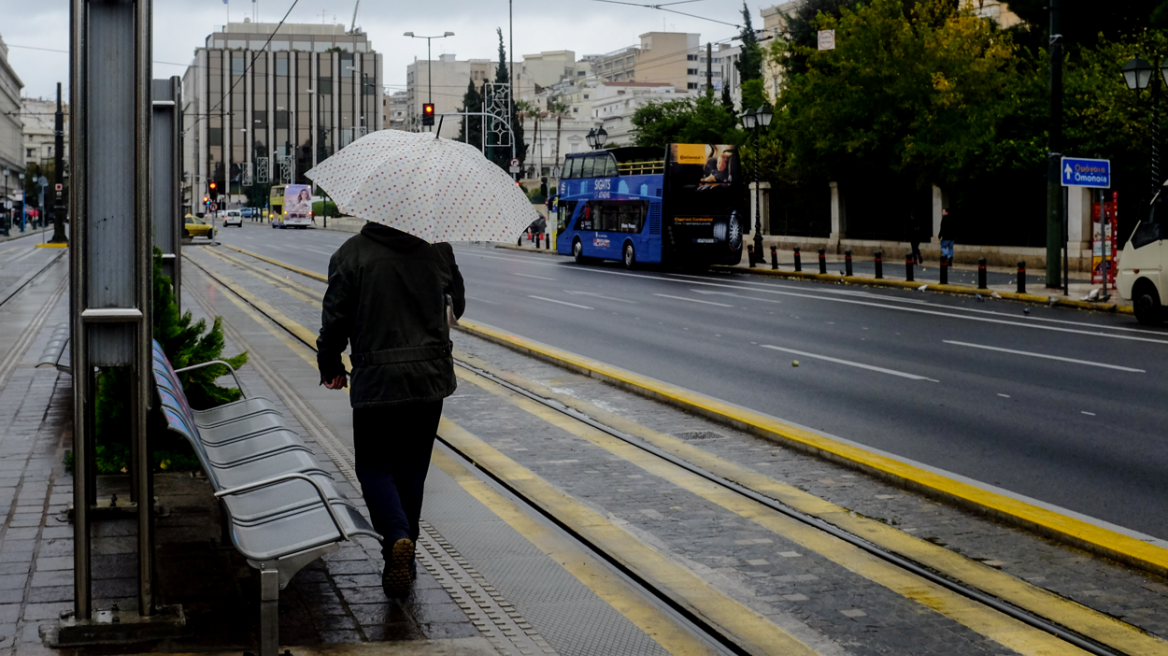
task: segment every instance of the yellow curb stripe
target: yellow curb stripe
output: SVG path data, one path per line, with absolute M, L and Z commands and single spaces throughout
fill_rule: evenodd
M 644 595 L 622 579 L 615 576 L 587 550 L 537 521 L 525 510 L 481 480 L 444 452 L 436 449 L 433 453 L 432 462 L 467 492 L 527 540 L 670 653 L 679 656 L 714 656 L 715 652 L 700 638 L 679 624 L 655 605 L 644 600 Z
M 925 285 L 926 290 L 954 294 L 972 295 L 979 294 L 989 295 L 996 292 L 1005 300 L 1011 300 L 1035 304 L 1051 304 L 1057 307 L 1065 307 L 1111 313 L 1134 314 L 1134 308 L 1129 305 L 1095 303 L 1067 298 L 1056 298 L 1037 295 L 948 284 L 944 285 L 923 281 L 906 281 L 805 272 L 793 272 L 755 268 L 751 269 L 718 265 L 713 268 L 722 271 L 731 271 L 763 277 L 815 281 L 827 283 L 843 283 L 849 285 L 909 289 L 919 289 Z
M 328 282 L 327 276 L 298 267 L 240 248 L 230 245 L 225 245 L 225 247 L 255 258 L 322 282 Z
M 455 357 L 539 396 L 556 400 L 616 429 L 646 442 L 688 462 L 698 464 L 710 472 L 761 493 L 804 513 L 819 518 L 888 550 L 1057 623 L 1072 628 L 1084 636 L 1133 656 L 1168 653 L 1168 642 L 1135 627 L 949 550 L 848 510 L 799 489 L 772 479 L 749 468 L 715 455 L 677 438 L 657 432 L 618 415 L 511 373 L 498 370 L 483 360 L 456 350 Z M 464 378 L 514 403 L 515 394 L 496 385 L 490 387 L 480 384 L 481 378 L 467 373 Z
M 855 447 L 724 402 L 466 319 L 461 319 L 461 330 L 578 372 L 772 440 L 859 468 L 903 486 L 937 496 L 1093 552 L 1163 575 L 1168 573 L 1168 550 L 1092 524 L 1003 495 L 988 491 L 900 461 Z
M 33 247 L 37 248 L 67 248 L 69 244 L 65 243 L 59 243 L 50 242 L 46 243 L 38 244 Z
M 690 492 L 805 548 L 850 571 L 907 599 L 914 601 L 967 628 L 1021 654 L 1039 656 L 1086 653 L 1040 630 L 1033 628 L 970 599 L 925 580 L 820 530 L 813 528 L 611 436 L 548 407 L 516 394 L 490 381 L 459 370 L 461 378 L 505 399 L 521 409 L 558 428 L 583 439 L 639 467 L 648 473 Z
M 732 599 L 685 567 L 671 560 L 614 524 L 608 519 L 552 485 L 463 429 L 443 417 L 438 434 L 447 442 L 540 507 L 678 603 L 722 631 L 749 653 L 788 656 L 810 655 L 817 653 L 805 644 L 750 608 Z

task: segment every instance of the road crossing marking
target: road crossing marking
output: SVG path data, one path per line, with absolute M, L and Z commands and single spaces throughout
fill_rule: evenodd
M 550 278 L 514 272 L 513 271 L 513 275 L 528 278 L 535 279 L 543 281 L 554 281 L 554 278 Z
M 690 302 L 727 308 L 735 307 L 732 305 L 701 300 L 663 294 L 655 293 L 654 296 L 671 299 L 686 301 Z
M 875 366 L 842 359 L 785 348 L 772 345 L 761 345 L 762 348 L 785 352 L 809 358 L 817 359 L 892 375 L 915 380 L 924 380 L 932 382 L 940 382 L 939 380 L 933 379 L 923 376 Z
M 701 294 L 726 296 L 748 300 L 756 302 L 761 302 L 779 304 L 783 303 L 783 301 L 772 299 L 762 299 L 745 296 L 729 292 L 725 292 L 706 290 L 691 289 L 692 292 Z
M 1032 357 L 1054 360 L 1058 361 L 1136 373 L 1146 373 L 1145 370 L 1110 364 L 1069 358 L 1031 352 L 949 340 L 941 340 L 948 344 Z
M 529 298 L 535 299 L 582 309 L 593 310 L 594 308 L 590 307 L 558 300 L 532 295 L 528 295 Z
M 620 298 L 612 297 L 590 292 L 565 290 L 565 293 L 576 295 L 584 295 L 597 298 L 629 304 L 638 304 L 637 302 Z

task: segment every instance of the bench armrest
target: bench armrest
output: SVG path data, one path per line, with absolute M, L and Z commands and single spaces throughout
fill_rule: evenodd
M 229 363 L 221 360 L 215 360 L 174 370 L 176 374 L 213 365 L 221 365 L 227 367 L 230 373 L 233 377 L 239 390 L 240 390 L 242 398 L 248 398 L 244 389 L 239 380 L 235 370 Z
M 339 533 L 344 540 L 349 541 L 350 537 L 343 527 L 341 522 L 330 502 L 326 492 L 320 484 L 307 475 L 296 473 L 289 473 L 213 493 L 216 498 L 243 493 L 259 488 L 290 480 L 301 479 L 311 484 L 318 494 L 325 508 Z

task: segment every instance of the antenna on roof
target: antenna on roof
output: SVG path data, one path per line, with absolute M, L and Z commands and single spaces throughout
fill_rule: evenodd
M 355 5 L 351 28 L 349 33 L 356 33 L 356 21 L 357 13 L 359 8 L 360 0 L 357 0 Z

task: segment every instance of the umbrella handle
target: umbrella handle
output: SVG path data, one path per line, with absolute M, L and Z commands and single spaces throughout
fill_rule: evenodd
M 442 123 L 444 119 L 444 113 L 443 115 L 439 115 L 439 120 L 438 129 L 435 134 L 436 139 L 440 138 L 439 136 L 441 131 Z

